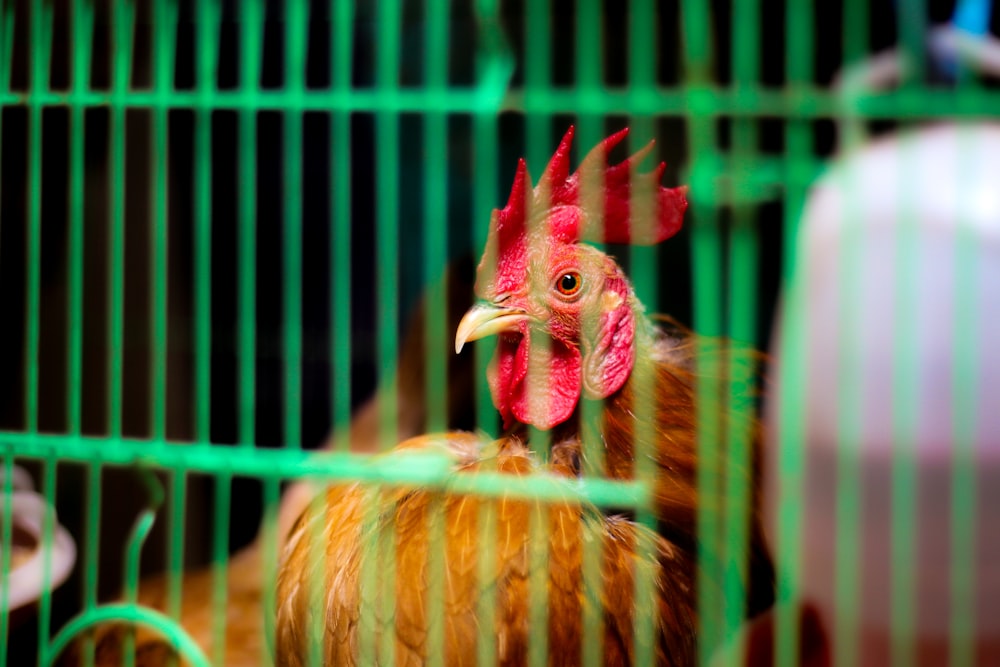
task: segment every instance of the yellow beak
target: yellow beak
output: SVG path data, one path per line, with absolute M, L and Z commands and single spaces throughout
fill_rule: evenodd
M 506 331 L 516 331 L 520 323 L 529 317 L 523 310 L 483 304 L 477 304 L 468 311 L 459 324 L 456 333 L 455 346 L 456 354 L 461 352 L 466 342 L 476 340 Z

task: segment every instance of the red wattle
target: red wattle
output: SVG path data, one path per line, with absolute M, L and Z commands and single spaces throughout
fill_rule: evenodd
M 509 427 L 514 420 L 546 430 L 567 420 L 573 412 L 579 400 L 581 391 L 581 355 L 577 348 L 552 339 L 548 345 L 530 341 L 530 335 L 522 335 L 516 342 L 501 336 L 487 377 L 494 403 L 503 418 L 505 427 Z

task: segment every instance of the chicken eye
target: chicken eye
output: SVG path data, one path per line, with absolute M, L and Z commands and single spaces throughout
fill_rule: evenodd
M 578 272 L 567 272 L 559 277 L 556 282 L 556 288 L 559 293 L 564 296 L 573 296 L 578 293 L 582 285 L 582 281 Z

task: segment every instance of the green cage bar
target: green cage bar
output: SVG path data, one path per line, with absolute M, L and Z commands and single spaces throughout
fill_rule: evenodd
M 331 212 L 333 217 L 331 283 L 333 334 L 331 338 L 331 355 L 334 371 L 344 387 L 351 387 L 351 300 L 351 201 L 351 117 L 347 111 L 332 114 L 330 189 L 336 196 L 331 195 Z M 335 35 L 331 47 L 332 88 L 345 93 L 351 88 L 353 29 L 353 4 L 334 1 L 330 5 Z M 349 445 L 348 432 L 351 413 L 350 395 L 344 391 L 334 391 L 332 409 L 336 450 L 346 451 Z
M 246 447 L 252 447 L 256 439 L 254 412 L 256 393 L 256 297 L 257 292 L 256 247 L 256 217 L 257 109 L 248 105 L 241 109 L 239 124 L 240 163 L 239 240 L 239 338 L 240 342 L 239 407 L 240 420 L 239 441 Z M 260 0 L 249 0 L 241 6 L 243 14 L 240 18 L 240 98 L 247 100 L 257 99 L 260 94 L 262 23 Z
M 5 586 L 0 592 L 0 602 L 3 606 L 0 616 L 0 639 L 7 646 L 10 634 L 9 587 Z M 13 524 L 12 520 L 13 508 L 8 502 L 2 509 L 3 524 L 0 528 L 4 545 L 9 545 L 13 543 Z M 12 476 L 13 456 L 4 456 L 3 470 L 4 468 L 3 490 L 5 497 L 9 497 L 13 492 L 13 481 Z M 0 565 L 5 573 L 10 572 L 12 559 L 11 549 L 5 548 L 0 553 Z
M 860 396 L 846 388 L 857 385 L 861 370 L 860 356 L 857 352 L 860 347 L 857 327 L 849 325 L 858 315 L 851 299 L 843 298 L 841 304 L 843 325 L 840 335 L 843 347 L 839 355 L 844 361 L 842 376 L 844 389 L 838 394 L 838 407 L 841 413 L 839 440 L 842 454 L 839 458 L 837 468 L 840 490 L 838 497 L 837 513 L 838 555 L 837 590 L 839 595 L 834 642 L 836 663 L 842 665 L 857 664 L 856 645 L 858 639 L 856 619 L 858 612 L 857 606 L 861 592 L 858 567 L 861 494 L 858 465 L 847 456 L 847 444 L 860 437 L 862 426 Z M 859 272 L 851 270 L 860 263 L 857 254 L 860 247 L 848 232 L 844 237 L 844 253 L 843 257 L 846 293 L 855 293 L 859 287 Z M 858 184 L 844 183 L 849 188 Z M 847 215 L 856 213 L 849 209 Z
M 954 347 L 954 385 L 956 389 L 953 401 L 955 413 L 955 460 L 952 485 L 952 529 L 950 537 L 954 557 L 949 575 L 951 588 L 951 641 L 949 659 L 951 665 L 968 666 L 975 664 L 974 631 L 976 620 L 974 581 L 976 536 L 974 527 L 977 515 L 985 510 L 976 506 L 975 445 L 974 425 L 977 420 L 974 390 L 980 374 L 975 354 L 977 323 L 978 314 L 969 301 L 957 300 L 954 322 L 956 337 Z M 972 237 L 970 221 L 960 218 L 956 247 L 957 265 L 956 289 L 960 294 L 976 292 L 977 288 L 970 258 L 973 254 L 975 243 Z M 963 148 L 971 148 L 971 135 L 960 136 Z M 965 172 L 955 176 L 964 183 Z

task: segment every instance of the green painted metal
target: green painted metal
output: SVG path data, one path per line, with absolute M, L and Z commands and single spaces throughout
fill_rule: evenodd
M 10 626 L 10 614 L 2 611 L 9 607 L 9 589 L 5 586 L 0 592 L 0 603 L 2 607 L 0 611 L 0 641 L 6 646 L 9 640 Z M 1 511 L 3 524 L 0 528 L 4 545 L 13 544 L 13 528 L 12 515 L 13 509 L 11 503 L 5 503 Z M 13 457 L 7 453 L 4 457 L 3 465 L 4 477 L 2 481 L 4 497 L 9 497 L 13 492 L 13 482 L 12 475 Z M 0 567 L 4 573 L 11 571 L 11 549 L 6 548 L 0 551 Z
M 949 664 L 964 667 L 975 665 L 974 631 L 976 620 L 974 605 L 975 592 L 976 515 L 987 510 L 977 506 L 975 468 L 975 427 L 977 415 L 975 388 L 981 375 L 975 353 L 977 344 L 976 324 L 980 315 L 970 301 L 957 300 L 954 321 L 955 338 L 953 379 L 955 390 L 952 407 L 956 414 L 954 439 L 955 447 L 955 461 L 952 482 L 951 543 L 954 555 L 949 580 L 951 587 L 951 642 Z M 972 211 L 960 211 L 959 228 L 956 244 L 957 267 L 956 288 L 960 294 L 974 294 L 977 289 L 971 257 L 977 244 L 967 219 Z M 960 173 L 954 175 L 958 183 L 968 183 L 967 176 L 975 164 L 963 164 Z M 959 135 L 960 147 L 972 147 L 973 138 L 968 133 Z

